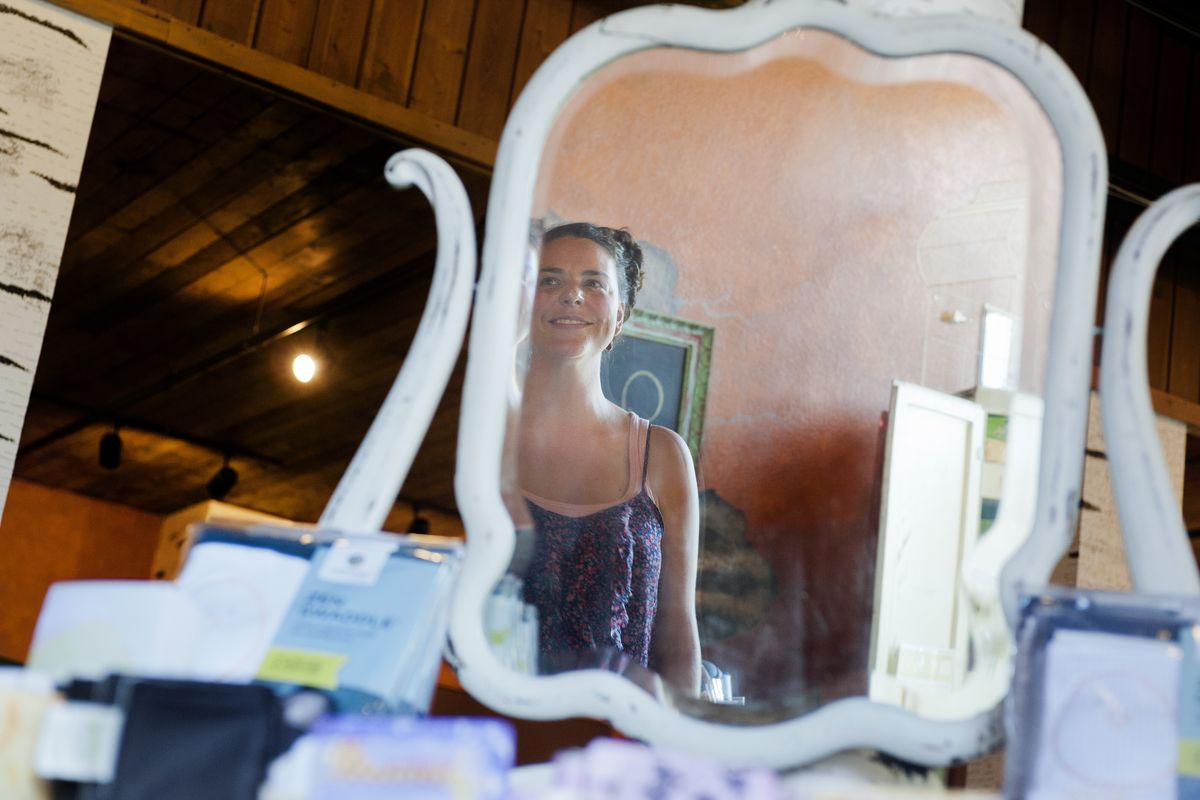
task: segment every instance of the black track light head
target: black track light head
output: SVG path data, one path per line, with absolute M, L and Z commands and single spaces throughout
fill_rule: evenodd
M 414 502 L 413 507 L 413 517 L 406 532 L 416 534 L 428 534 L 430 529 L 430 524 L 428 519 L 420 515 L 420 505 Z
M 210 498 L 220 501 L 224 499 L 236 485 L 239 477 L 237 471 L 230 466 L 227 457 L 225 463 L 214 475 L 207 484 L 207 491 Z
M 100 441 L 98 461 L 101 467 L 108 470 L 114 470 L 120 467 L 123 445 L 119 432 L 115 429 L 103 435 Z

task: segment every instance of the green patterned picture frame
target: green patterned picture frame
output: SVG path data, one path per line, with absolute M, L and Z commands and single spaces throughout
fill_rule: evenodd
M 654 423 L 673 429 L 687 442 L 694 461 L 699 462 L 702 440 L 714 334 L 714 328 L 688 320 L 659 313 L 635 309 L 623 328 L 612 352 L 607 354 L 602 369 L 602 383 L 606 397 L 624 408 L 634 411 Z

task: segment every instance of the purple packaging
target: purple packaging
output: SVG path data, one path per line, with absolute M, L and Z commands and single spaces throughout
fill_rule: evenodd
M 503 720 L 480 718 L 422 718 L 337 716 L 319 721 L 307 735 L 316 751 L 309 800 L 503 800 L 507 795 L 507 774 L 514 764 L 515 738 L 512 726 Z
M 701 757 L 659 751 L 638 743 L 609 739 L 596 739 L 583 750 L 563 753 L 555 757 L 557 787 L 573 791 L 586 798 L 622 800 L 752 800 L 783 800 L 791 796 L 775 773 L 764 768 L 731 768 Z

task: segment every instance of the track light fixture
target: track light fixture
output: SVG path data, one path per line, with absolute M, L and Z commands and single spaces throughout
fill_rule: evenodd
M 407 532 L 415 534 L 428 534 L 430 530 L 430 524 L 428 519 L 420 516 L 420 508 L 419 504 L 413 503 L 413 518 L 409 524 Z
M 223 464 L 209 481 L 207 485 L 207 491 L 210 498 L 218 501 L 223 500 L 236 485 L 239 477 L 237 471 L 229 465 L 230 458 L 226 454 Z
M 120 436 L 118 427 L 114 425 L 113 430 L 105 434 L 100 440 L 98 461 L 101 467 L 108 470 L 114 470 L 118 468 L 121 462 L 123 444 Z

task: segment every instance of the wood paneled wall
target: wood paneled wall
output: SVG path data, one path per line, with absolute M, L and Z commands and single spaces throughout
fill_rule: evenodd
M 570 34 L 603 17 L 631 7 L 648 4 L 648 0 L 48 0 L 53 3 L 113 25 L 116 29 L 217 64 L 389 129 L 467 165 L 490 171 L 504 120 L 517 95 L 546 56 Z M 715 8 L 738 6 L 745 0 L 681 0 L 684 4 Z
M 1089 95 L 1101 125 L 1109 154 L 1110 182 L 1118 188 L 1151 200 L 1180 185 L 1200 181 L 1200 30 L 1196 10 L 1172 0 L 1026 0 L 1024 26 L 1052 46 L 1069 65 Z M 1178 241 L 1164 260 L 1154 289 L 1148 339 L 1148 361 L 1151 387 L 1194 403 L 1200 402 L 1200 232 L 1194 229 Z M 1109 200 L 1103 269 L 1106 276 L 1118 248 L 1142 207 L 1115 197 Z M 1099 315 L 1103 318 L 1103 295 Z
M 1200 54 L 1200 34 L 1189 27 L 1189 20 L 1167 12 L 1173 3 L 1123 0 L 1026 0 L 1024 26 L 1055 49 L 1073 71 L 1091 98 L 1111 156 L 1115 159 L 1114 178 L 1142 183 L 1138 188 L 1174 186 L 1200 180 Z M 1163 6 L 1161 15 L 1154 7 Z
M 143 0 L 144 4 L 187 23 L 380 98 L 494 140 L 499 138 L 507 112 L 536 68 L 554 48 L 575 31 L 608 14 L 643 3 L 633 0 Z
M 1091 99 L 1103 131 L 1109 155 L 1110 184 L 1118 190 L 1152 200 L 1181 185 L 1200 181 L 1200 8 L 1190 0 L 1026 0 L 1024 26 L 1056 49 L 1074 72 Z M 1152 293 L 1147 349 L 1149 379 L 1158 412 L 1187 421 L 1191 432 L 1187 447 L 1183 500 L 1185 525 L 1200 532 L 1200 348 L 1200 229 L 1194 227 L 1172 246 L 1161 266 Z M 1101 279 L 1106 278 L 1119 247 L 1143 206 L 1112 194 L 1108 202 Z M 1103 284 L 1097 320 L 1104 320 L 1105 301 Z

